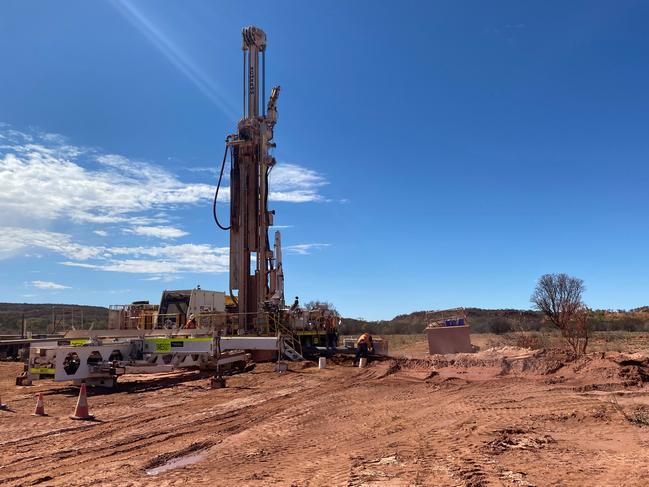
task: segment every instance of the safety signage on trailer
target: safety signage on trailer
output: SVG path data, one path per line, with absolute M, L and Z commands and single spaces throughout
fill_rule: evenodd
M 193 344 L 199 342 L 212 342 L 213 339 L 209 337 L 203 337 L 199 338 L 184 338 L 180 339 L 176 338 L 164 338 L 146 339 L 147 346 L 154 345 L 155 347 L 153 351 L 160 353 L 169 353 L 175 350 L 186 348 L 186 345 Z

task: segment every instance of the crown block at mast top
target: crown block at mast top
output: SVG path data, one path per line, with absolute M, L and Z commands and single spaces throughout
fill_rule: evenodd
M 251 118 L 255 118 L 259 116 L 260 112 L 260 88 L 262 97 L 265 96 L 265 64 L 266 34 L 260 28 L 253 26 L 247 26 L 242 29 L 242 44 L 244 67 L 244 117 Z M 262 67 L 260 71 L 260 54 Z M 262 99 L 262 111 L 264 102 Z M 260 77 L 262 86 L 260 87 Z

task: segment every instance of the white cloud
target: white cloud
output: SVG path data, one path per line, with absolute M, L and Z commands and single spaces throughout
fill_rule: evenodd
M 148 164 L 129 160 L 120 156 L 91 154 L 86 165 L 96 164 L 96 170 L 83 167 L 70 157 L 73 152 L 61 153 L 39 144 L 19 145 L 0 153 L 0 178 L 3 182 L 3 190 L 0 194 L 0 208 L 5 216 L 14 215 L 28 216 L 32 219 L 53 220 L 68 218 L 78 222 L 110 223 L 123 222 L 141 225 L 155 221 L 143 213 L 160 208 L 183 204 L 194 204 L 211 197 L 212 188 L 205 184 L 194 184 L 188 187 L 164 169 Z M 79 154 L 89 155 L 86 151 L 79 151 Z
M 173 239 L 188 235 L 188 232 L 173 227 L 165 226 L 138 226 L 136 227 L 123 229 L 123 232 L 142 236 L 155 237 L 162 239 Z
M 274 201 L 294 202 L 298 203 L 305 202 L 324 201 L 324 198 L 318 193 L 319 189 L 328 183 L 324 177 L 315 171 L 294 164 L 286 163 L 280 163 L 273 168 L 270 174 L 270 185 L 271 191 L 268 197 Z
M 218 176 L 220 170 L 215 166 L 199 167 L 184 167 L 183 169 L 190 172 L 197 173 L 208 173 L 214 176 Z M 223 177 L 224 181 L 229 175 L 225 170 Z
M 178 279 L 178 277 L 173 275 L 165 274 L 167 275 L 155 275 L 145 278 L 140 279 L 140 280 L 145 281 L 154 281 L 171 282 L 177 279 Z
M 330 246 L 330 244 L 324 243 L 309 243 L 307 244 L 299 244 L 287 246 L 283 248 L 288 254 L 293 254 L 306 255 L 310 254 L 314 250 L 320 250 Z
M 24 228 L 10 227 L 4 227 L 0 233 L 0 259 L 10 257 L 19 251 L 30 248 L 38 248 L 45 249 L 75 260 L 86 260 L 92 258 L 100 257 L 104 252 L 104 248 L 78 244 L 73 242 L 70 235 L 54 232 L 33 230 Z
M 229 261 L 229 247 L 217 247 L 206 244 L 181 244 L 179 245 L 166 245 L 155 247 L 114 247 L 106 248 L 105 256 L 98 262 L 93 263 L 73 261 L 74 260 L 62 262 L 63 265 L 113 272 L 138 273 L 162 275 L 185 272 L 200 273 L 222 273 L 228 271 Z
M 152 273 L 156 274 L 186 272 L 227 272 L 229 262 L 228 255 L 230 250 L 226 247 L 217 247 L 205 244 L 201 245 L 193 244 L 169 245 L 145 247 L 128 247 L 88 246 L 73 242 L 70 235 L 55 232 L 39 231 L 9 227 L 0 232 L 0 258 L 14 255 L 16 251 L 37 248 L 49 250 L 70 260 L 65 265 L 110 271 L 123 272 Z
M 110 245 L 108 237 L 113 233 L 102 229 L 93 230 L 89 224 L 122 224 L 124 232 L 137 237 L 148 237 L 166 240 L 184 237 L 189 233 L 168 223 L 175 218 L 174 211 L 184 206 L 210 203 L 213 197 L 214 184 L 186 183 L 165 168 L 152 164 L 69 144 L 65 138 L 57 134 L 23 133 L 0 123 L 0 180 L 4 189 L 0 194 L 0 260 L 19 255 L 40 256 L 48 252 L 62 256 L 64 265 L 111 272 L 142 273 L 165 280 L 171 275 L 185 272 L 200 273 L 227 272 L 229 263 L 228 249 L 205 244 L 192 244 L 137 246 L 137 242 L 129 247 Z M 319 190 L 328 183 L 320 173 L 295 165 L 281 163 L 271 171 L 271 200 L 292 202 L 325 201 Z M 101 245 L 87 245 L 70 234 L 46 230 L 55 225 L 61 227 L 64 222 L 69 227 L 71 222 L 80 225 L 72 230 L 75 235 L 81 232 L 91 232 L 105 239 Z M 286 247 L 288 253 L 307 254 L 328 244 L 302 244 Z M 229 199 L 229 187 L 223 187 L 220 196 L 224 202 Z
M 70 289 L 70 286 L 68 286 L 48 281 L 37 280 L 30 282 L 32 286 L 40 289 L 57 290 L 66 289 Z
M 3 190 L 0 194 L 0 225 L 15 225 L 19 222 L 69 220 L 79 223 L 124 223 L 137 226 L 148 226 L 166 223 L 165 217 L 158 214 L 163 210 L 171 210 L 183 205 L 205 204 L 213 199 L 214 184 L 183 182 L 176 176 L 160 166 L 114 154 L 104 154 L 94 149 L 72 146 L 55 134 L 28 134 L 4 128 L 0 148 L 0 178 L 3 182 Z M 319 191 L 328 181 L 319 173 L 294 164 L 280 163 L 271 172 L 271 200 L 295 203 L 325 201 Z M 222 203 L 229 200 L 229 187 L 223 187 L 220 196 Z
M 37 248 L 51 251 L 68 259 L 62 265 L 113 272 L 140 273 L 161 276 L 185 272 L 200 273 L 222 273 L 228 271 L 229 261 L 229 248 L 203 244 L 188 244 L 125 247 L 119 246 L 88 246 L 74 242 L 70 235 L 55 232 L 39 231 L 17 228 L 5 228 L 0 234 L 0 258 L 12 255 L 17 251 Z M 288 253 L 304 255 L 331 245 L 317 242 L 287 246 L 283 249 Z

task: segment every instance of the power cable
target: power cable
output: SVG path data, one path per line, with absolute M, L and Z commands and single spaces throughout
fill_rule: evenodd
M 231 225 L 226 227 L 222 225 L 219 221 L 217 213 L 217 203 L 218 195 L 221 183 L 228 152 L 228 146 L 226 142 L 224 155 L 216 188 L 213 203 L 213 214 L 214 220 L 217 226 L 222 230 L 227 231 L 231 229 Z

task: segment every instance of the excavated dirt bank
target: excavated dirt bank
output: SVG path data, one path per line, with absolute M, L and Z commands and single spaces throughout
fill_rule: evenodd
M 518 376 L 530 378 L 545 378 L 545 383 L 579 383 L 579 387 L 594 389 L 615 386 L 631 387 L 635 386 L 640 387 L 649 381 L 649 357 L 641 354 L 630 354 L 597 352 L 578 357 L 567 351 L 558 349 L 544 350 L 532 350 L 513 347 L 504 347 L 473 354 L 435 355 L 425 358 L 414 359 L 397 357 L 388 362 L 386 376 L 401 371 L 416 371 L 424 374 L 428 378 L 441 373 L 466 373 L 479 371 L 483 375 L 489 371 L 499 376 Z
M 0 362 L 0 397 L 11 409 L 0 413 L 0 484 L 11 486 L 45 485 L 168 486 L 174 485 L 251 486 L 501 486 L 592 485 L 643 486 L 649 475 L 649 390 L 645 386 L 649 373 L 649 360 L 645 355 L 593 354 L 577 359 L 559 350 L 535 351 L 506 347 L 473 354 L 407 359 L 399 358 L 373 363 L 366 369 L 351 368 L 345 360 L 329 361 L 327 370 L 293 363 L 285 374 L 274 373 L 272 364 L 260 364 L 251 372 L 227 378 L 227 389 L 209 390 L 208 380 L 195 373 L 124 377 L 122 388 L 113 394 L 90 390 L 89 405 L 98 422 L 75 422 L 68 418 L 74 408 L 76 389 L 47 380 L 29 388 L 12 385 L 20 365 Z M 47 417 L 31 417 L 38 392 L 44 392 Z

